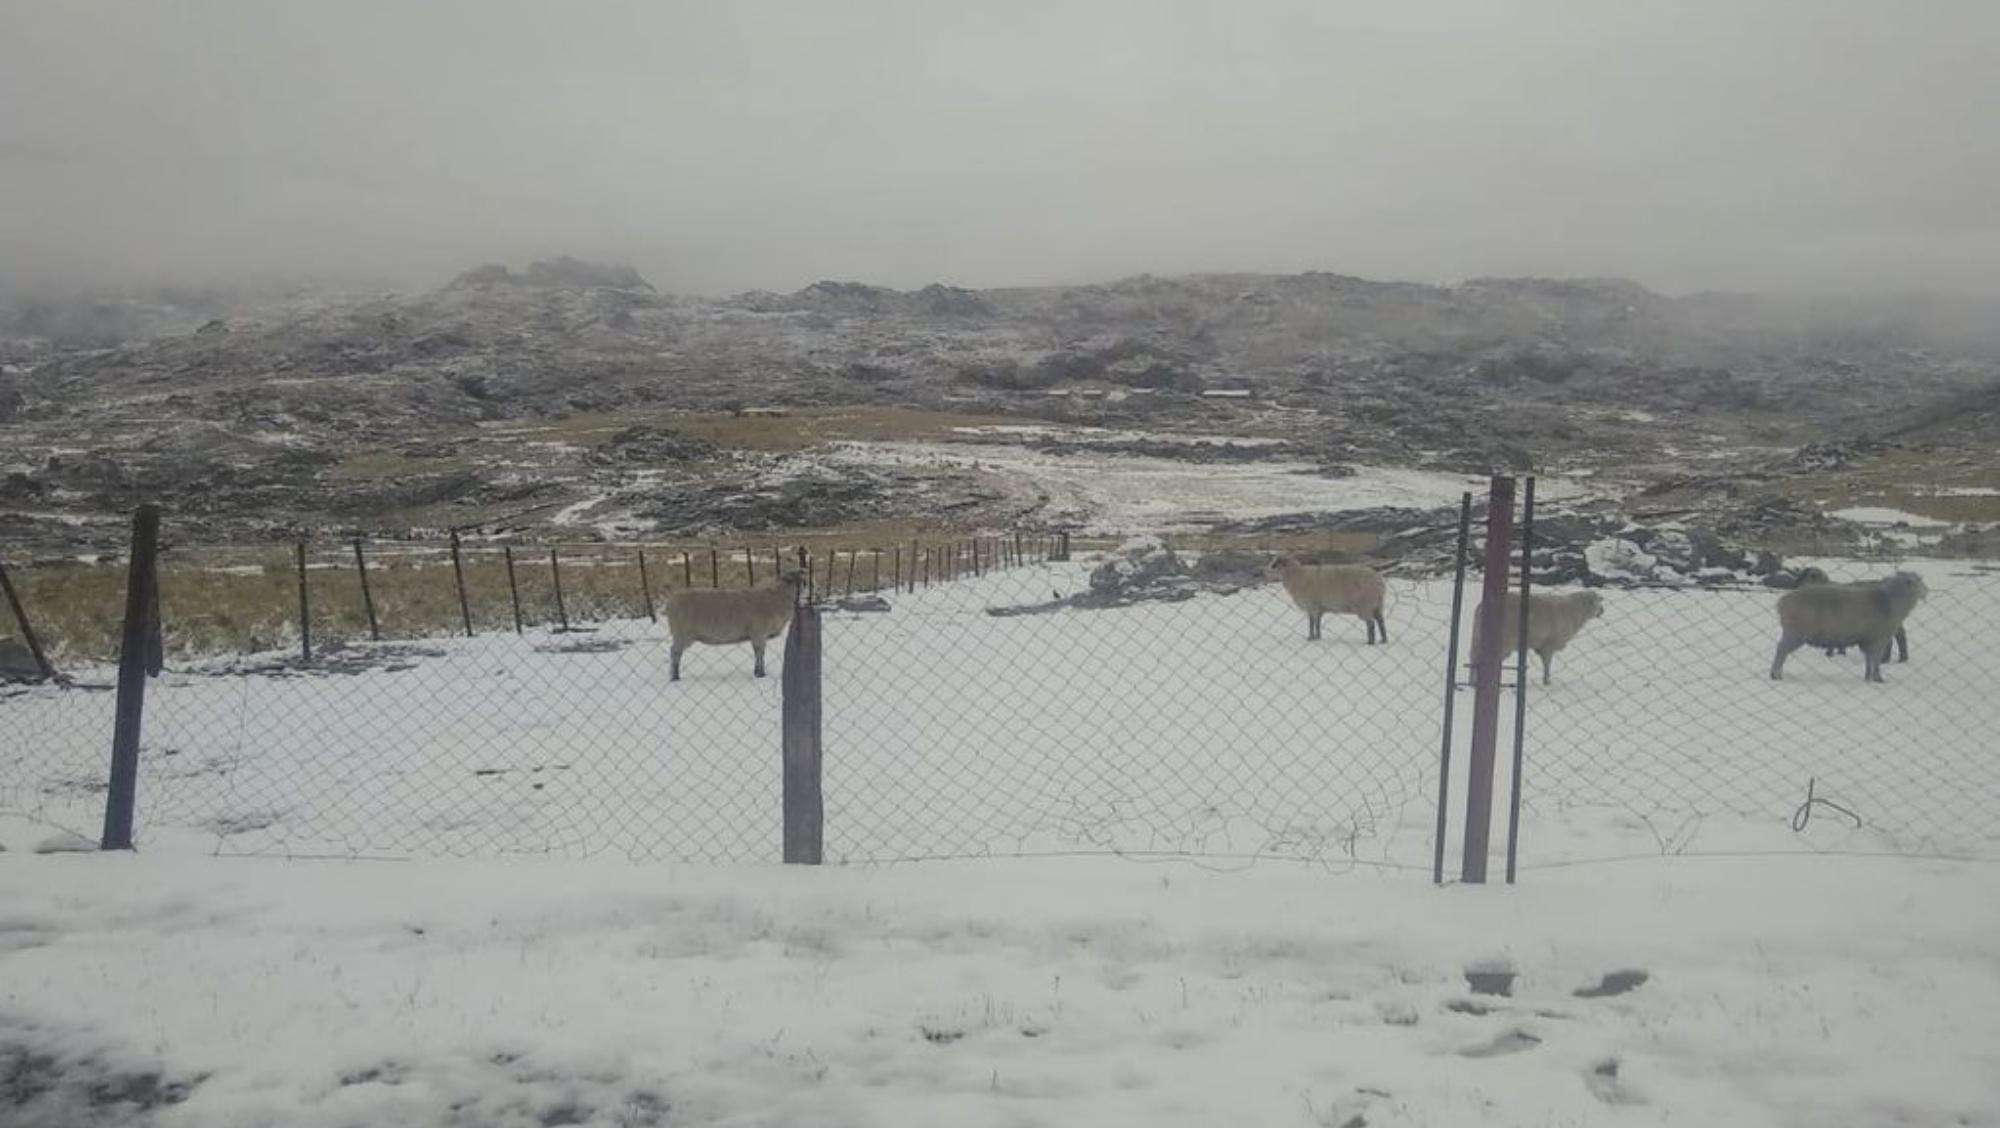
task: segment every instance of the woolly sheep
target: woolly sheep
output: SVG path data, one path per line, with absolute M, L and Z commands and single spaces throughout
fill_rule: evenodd
M 745 589 L 693 589 L 670 592 L 664 604 L 671 635 L 670 681 L 680 680 L 682 654 L 693 644 L 728 645 L 749 642 L 755 655 L 754 677 L 766 677 L 765 652 L 766 642 L 786 629 L 803 583 L 797 572 L 788 572 L 778 579 Z
M 1380 575 L 1367 566 L 1336 564 L 1303 564 L 1289 557 L 1276 557 L 1270 563 L 1270 571 L 1277 576 L 1294 603 L 1308 618 L 1308 641 L 1322 638 L 1321 622 L 1325 613 L 1350 614 L 1362 619 L 1367 629 L 1367 643 L 1387 642 L 1388 638 L 1383 612 L 1386 599 L 1386 585 Z
M 1828 584 L 1832 582 L 1829 576 L 1822 570 L 1816 567 L 1809 566 L 1798 572 L 1794 588 L 1818 584 Z M 1906 629 L 1899 625 L 1894 636 L 1898 663 L 1907 663 L 1909 652 Z M 1823 647 L 1828 658 L 1845 655 L 1849 647 L 1843 645 Z M 1869 580 L 1844 585 L 1851 587 L 1877 587 L 1881 581 Z
M 1801 646 L 1811 645 L 1819 648 L 1860 646 L 1865 660 L 1864 680 L 1885 682 L 1880 668 L 1907 616 L 1929 593 L 1920 576 L 1912 572 L 1899 572 L 1879 582 L 1859 584 L 1809 584 L 1786 593 L 1776 605 L 1782 631 L 1770 673 L 1772 680 L 1781 680 L 1787 657 Z
M 1564 594 L 1529 594 L 1528 647 L 1540 660 L 1543 686 L 1550 685 L 1552 658 L 1569 644 L 1590 620 L 1601 617 L 1603 610 L 1602 597 L 1595 591 L 1580 591 Z M 1519 636 L 1520 596 L 1515 591 L 1504 602 L 1503 628 L 1504 651 L 1511 653 L 1517 645 Z M 1475 653 L 1480 644 L 1483 602 L 1475 613 L 1472 645 Z

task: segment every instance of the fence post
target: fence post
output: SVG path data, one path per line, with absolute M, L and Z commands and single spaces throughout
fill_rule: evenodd
M 693 588 L 692 573 L 691 552 L 684 549 L 682 554 L 683 558 L 684 586 L 688 588 Z
M 903 590 L 902 554 L 900 544 L 893 548 L 893 577 L 894 590 L 900 594 Z
M 1511 785 L 1507 838 L 1505 879 L 1507 884 L 1515 884 L 1521 799 L 1528 683 L 1527 665 L 1532 556 L 1532 536 L 1536 479 L 1531 476 L 1525 478 L 1521 530 L 1519 629 L 1517 641 L 1516 682 Z
M 647 569 L 646 558 L 643 549 L 637 549 L 637 557 L 645 609 L 650 621 L 657 624 L 657 617 L 651 591 L 649 575 Z
M 754 587 L 756 583 L 755 561 L 753 550 L 747 545 L 744 550 L 745 554 L 747 581 L 747 585 Z
M 23 638 L 44 680 L 56 680 L 56 672 L 40 643 L 26 612 L 22 601 L 3 563 L 0 563 L 0 591 L 4 591 L 4 595 L 21 630 Z
M 858 558 L 858 551 L 850 549 L 848 554 L 849 558 L 845 588 L 845 594 L 849 596 L 853 595 L 856 566 Z
M 806 546 L 802 545 L 797 549 L 798 571 L 803 578 L 805 595 L 808 602 L 812 600 L 815 594 L 813 561 Z
M 371 641 L 379 642 L 381 635 L 366 566 L 362 539 L 357 537 L 353 542 L 353 550 L 365 611 L 369 626 Z
M 931 551 L 927 546 L 924 550 L 923 569 L 923 588 L 928 589 L 931 585 L 931 572 L 932 568 Z M 913 565 L 912 583 L 915 584 L 915 570 Z
M 155 616 L 156 558 L 160 511 L 157 505 L 144 504 L 135 513 L 128 576 L 128 587 L 121 637 L 113 741 L 101 850 L 132 849 L 139 749 L 142 732 L 149 628 Z
M 467 637 L 471 638 L 474 634 L 462 563 L 460 540 L 458 530 L 452 530 L 450 536 L 451 552 L 463 625 Z
M 880 585 L 880 566 L 882 555 L 881 549 L 871 549 L 871 569 L 870 592 L 879 591 Z
M 295 543 L 300 622 L 302 662 L 309 663 L 312 658 L 310 615 L 306 562 L 306 542 L 302 540 Z
M 713 544 L 710 551 L 711 573 L 711 588 L 719 588 L 719 551 Z
M 1513 477 L 1495 476 L 1491 482 L 1481 606 L 1472 657 L 1475 699 L 1468 767 L 1468 788 L 1461 875 L 1461 881 L 1477 885 L 1486 881 L 1493 802 L 1492 784 L 1498 731 L 1503 648 L 1504 602 L 1510 566 L 1509 546 L 1515 485 Z
M 1457 669 L 1467 552 L 1471 519 L 1472 493 L 1467 491 L 1462 494 L 1455 559 L 1455 568 L 1445 678 L 1433 874 L 1434 884 L 1442 884 L 1444 878 L 1445 842 L 1448 825 L 1448 811 L 1451 752 L 1454 734 L 1454 710 L 1457 685 Z
M 560 632 L 567 632 L 569 628 L 561 582 L 558 550 L 551 546 L 550 557 L 554 594 L 558 612 L 559 628 Z
M 524 633 L 523 617 L 516 576 L 515 563 L 510 546 L 502 546 L 509 587 L 514 624 L 518 635 Z
M 820 865 L 823 859 L 822 738 L 822 667 L 821 618 L 818 610 L 809 604 L 795 608 L 786 644 L 782 674 L 783 862 L 790 864 Z

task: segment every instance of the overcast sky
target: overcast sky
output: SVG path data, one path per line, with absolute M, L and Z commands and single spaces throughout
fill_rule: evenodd
M 1668 0 L 1175 2 L 1171 0 L 873 0 L 570 2 L 0 0 L 0 282 L 230 281 L 275 275 L 366 274 L 408 285 L 435 284 L 467 265 L 566 253 L 633 263 L 665 290 L 790 289 L 819 278 L 979 286 L 1098 280 L 1140 272 L 1325 270 L 1440 281 L 1484 274 L 1621 274 L 1661 288 L 2000 289 L 2000 1 Z

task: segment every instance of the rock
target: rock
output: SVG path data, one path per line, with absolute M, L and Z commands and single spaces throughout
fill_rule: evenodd
M 672 430 L 635 426 L 617 432 L 600 447 L 591 451 L 588 458 L 599 465 L 629 464 L 652 464 L 693 461 L 717 456 L 721 451 L 713 442 Z
M 99 851 L 99 844 L 77 833 L 65 831 L 56 834 L 42 840 L 33 847 L 33 852 L 38 855 L 48 855 L 64 853 L 91 853 Z
M 855 613 L 885 613 L 892 610 L 890 603 L 883 597 L 871 594 L 845 597 L 834 604 L 836 610 Z

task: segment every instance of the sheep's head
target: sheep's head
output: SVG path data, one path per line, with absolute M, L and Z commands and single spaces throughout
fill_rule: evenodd
M 1592 591 L 1578 592 L 1574 599 L 1586 609 L 1586 618 L 1593 619 L 1601 617 L 1603 613 L 1603 600 L 1599 593 Z
M 1918 573 L 1907 571 L 1898 571 L 1882 582 L 1885 590 L 1900 592 L 1907 596 L 1912 605 L 1921 601 L 1929 595 L 1927 586 Z
M 1266 559 L 1265 572 L 1268 577 L 1275 578 L 1281 576 L 1286 570 L 1299 566 L 1296 558 L 1288 554 L 1269 554 Z
M 1798 571 L 1795 576 L 1793 586 L 1802 587 L 1817 584 L 1825 584 L 1830 582 L 1828 575 L 1821 569 L 1815 566 L 1808 566 Z

